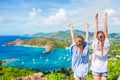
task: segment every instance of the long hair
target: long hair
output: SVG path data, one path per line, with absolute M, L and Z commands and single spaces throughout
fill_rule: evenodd
M 80 35 L 75 38 L 81 38 L 84 43 L 84 37 Z
M 84 37 L 80 35 L 81 36 L 77 36 L 76 39 L 79 38 L 83 40 L 79 43 L 81 44 L 79 45 L 77 43 L 78 50 L 79 48 L 80 53 L 79 56 L 82 52 L 83 54 L 83 48 L 78 46 L 82 45 L 80 46 L 84 46 Z
M 100 44 L 102 48 L 102 57 L 103 55 L 103 51 L 104 43 L 105 35 L 103 31 L 98 31 L 97 34 L 97 39 L 102 43 Z M 98 36 L 101 32 L 103 35 Z
M 98 40 L 102 40 L 103 37 L 105 37 L 105 35 L 103 31 L 99 31 L 98 30 L 97 35 Z M 104 35 L 100 36 L 100 37 L 99 39 L 98 34 L 99 34 L 102 33 Z

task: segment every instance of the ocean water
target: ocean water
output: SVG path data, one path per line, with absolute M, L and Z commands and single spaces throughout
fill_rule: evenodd
M 14 40 L 17 39 L 28 40 L 34 37 L 15 36 L 0 36 L 0 60 L 8 60 L 11 62 L 3 64 L 3 66 L 9 66 L 21 68 L 34 69 L 36 69 L 42 71 L 49 71 L 60 70 L 62 68 L 70 68 L 71 66 L 71 56 L 69 52 L 69 49 L 63 48 L 57 49 L 52 51 L 48 54 L 44 54 L 45 48 L 36 47 L 32 47 L 16 46 L 4 46 L 2 45 L 6 42 L 9 42 Z

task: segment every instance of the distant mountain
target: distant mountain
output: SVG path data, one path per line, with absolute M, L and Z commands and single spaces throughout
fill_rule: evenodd
M 71 39 L 70 32 L 69 30 L 65 31 L 61 31 L 48 33 L 41 33 L 43 32 L 32 34 L 34 35 L 29 35 L 30 36 L 38 37 L 45 38 L 51 38 L 63 40 Z M 109 36 L 110 39 L 113 40 L 120 40 L 120 33 L 110 33 Z M 75 36 L 76 36 L 80 35 L 85 36 L 85 32 L 83 31 L 78 30 L 74 30 L 74 32 Z M 89 33 L 91 40 L 93 36 L 93 32 L 89 32 Z M 28 36 L 28 35 L 27 35 L 27 36 Z
M 120 40 L 120 33 L 111 33 L 110 35 L 109 33 L 109 38 L 113 40 Z

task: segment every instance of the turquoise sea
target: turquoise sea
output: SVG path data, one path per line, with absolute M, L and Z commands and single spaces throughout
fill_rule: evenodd
M 16 39 L 28 40 L 34 38 L 32 37 L 16 36 L 0 36 L 0 60 L 6 60 L 10 62 L 3 64 L 3 66 L 9 66 L 21 68 L 34 69 L 36 69 L 42 71 L 49 71 L 60 70 L 62 68 L 70 68 L 71 66 L 71 56 L 69 52 L 69 49 L 63 48 L 57 49 L 52 51 L 48 54 L 44 54 L 45 48 L 36 47 L 32 47 L 18 46 L 4 46 L 2 45 L 6 42 L 14 41 Z

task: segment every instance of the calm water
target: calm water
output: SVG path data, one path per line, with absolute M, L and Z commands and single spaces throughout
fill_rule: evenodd
M 65 68 L 70 68 L 71 64 L 71 57 L 69 52 L 70 51 L 64 48 L 59 49 L 55 50 L 54 49 L 51 53 L 47 54 L 44 54 L 45 48 L 32 47 L 16 46 L 1 46 L 6 42 L 12 41 L 16 39 L 20 39 L 27 40 L 33 38 L 31 37 L 14 36 L 0 36 L 0 60 L 2 60 L 11 59 L 15 61 L 13 62 L 7 63 L 2 66 L 10 66 L 22 68 L 35 69 L 43 71 L 48 71 L 59 70 L 64 67 Z

